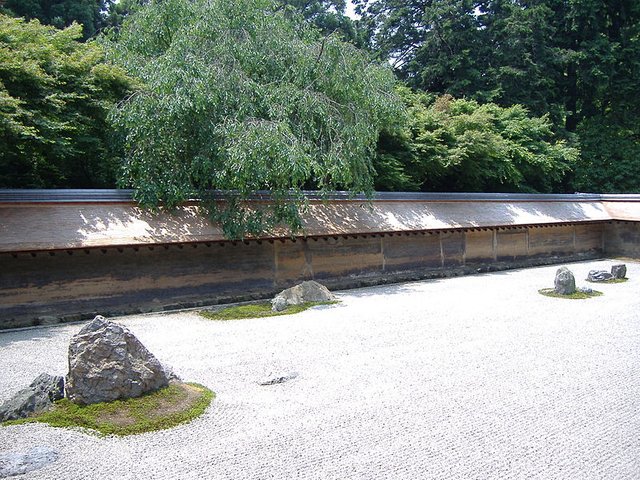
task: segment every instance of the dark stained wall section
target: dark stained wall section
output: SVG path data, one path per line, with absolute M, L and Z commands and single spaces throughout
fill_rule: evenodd
M 346 288 L 411 279 L 439 277 L 600 257 L 606 244 L 606 253 L 640 256 L 640 229 L 637 224 L 614 223 L 608 224 L 588 224 L 535 227 L 483 228 L 476 229 L 335 236 L 241 242 L 202 243 L 166 246 L 114 248 L 0 255 L 0 328 L 4 328 L 87 318 L 97 313 L 108 315 L 171 309 L 269 297 L 278 291 L 306 279 L 317 279 L 331 288 Z
M 634 222 L 625 222 L 618 221 L 605 224 L 604 245 L 605 254 L 613 256 L 622 256 L 636 258 L 640 258 L 640 223 Z
M 414 271 L 424 269 L 440 269 L 442 266 L 441 234 L 435 233 L 424 233 L 416 235 L 391 235 L 382 237 L 381 242 L 384 254 L 384 272 L 399 272 Z
M 0 276 L 0 318 L 4 324 L 23 318 L 71 316 L 96 312 L 134 312 L 196 304 L 200 302 L 236 297 L 239 291 L 249 295 L 274 289 L 274 245 L 267 243 L 241 243 L 218 244 L 176 247 L 132 248 L 76 251 L 71 255 L 63 251 L 52 255 L 46 252 L 33 256 L 29 254 L 3 255 Z

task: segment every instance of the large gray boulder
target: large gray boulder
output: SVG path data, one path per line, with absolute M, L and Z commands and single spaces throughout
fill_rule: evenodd
M 588 274 L 587 280 L 591 282 L 603 282 L 608 281 L 614 279 L 614 276 L 610 273 L 604 270 L 591 270 Z
M 69 371 L 66 381 L 66 395 L 72 401 L 79 404 L 88 404 L 137 397 L 168 385 L 168 377 L 162 365 L 126 327 L 107 320 L 103 316 L 98 316 L 72 338 L 69 347 Z
M 55 401 L 63 398 L 64 388 L 64 380 L 62 376 L 54 376 L 44 373 L 38 376 L 28 387 L 19 391 L 11 398 L 3 403 L 0 407 L 0 422 L 25 418 L 30 416 L 50 409 Z
M 326 302 L 335 300 L 335 296 L 323 285 L 315 281 L 305 281 L 300 284 L 280 292 L 271 302 L 273 311 L 281 311 L 292 305 L 298 305 L 309 302 Z
M 554 283 L 554 289 L 556 293 L 564 295 L 570 295 L 576 292 L 575 278 L 572 272 L 566 267 L 562 267 L 557 270 Z
M 618 265 L 613 265 L 611 269 L 611 273 L 615 279 L 622 279 L 626 278 L 627 270 L 627 268 L 625 264 L 616 264 Z

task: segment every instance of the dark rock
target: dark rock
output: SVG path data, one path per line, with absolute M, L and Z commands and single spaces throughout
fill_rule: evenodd
M 58 460 L 59 456 L 58 452 L 48 447 L 36 447 L 24 453 L 12 452 L 0 453 L 0 478 L 4 478 L 18 475 L 22 475 L 42 468 Z
M 575 282 L 575 278 L 572 272 L 566 267 L 562 267 L 557 270 L 554 283 L 554 289 L 556 293 L 564 295 L 570 295 L 575 293 L 576 289 Z
M 611 273 L 615 279 L 621 279 L 626 278 L 627 270 L 627 268 L 625 264 L 620 264 L 616 265 L 613 265 L 611 269 Z
M 298 373 L 293 372 L 283 375 L 276 375 L 270 376 L 266 379 L 257 383 L 260 385 L 263 386 L 268 386 L 272 385 L 281 384 L 294 379 L 298 377 Z
M 50 409 L 55 401 L 63 398 L 64 384 L 63 376 L 54 376 L 44 373 L 32 381 L 30 386 L 17 392 L 12 398 L 3 403 L 0 407 L 0 421 L 14 420 L 27 417 Z
M 0 421 L 14 420 L 27 417 L 32 414 L 46 410 L 52 404 L 47 397 L 39 396 L 35 391 L 30 388 L 26 388 L 19 391 L 12 397 L 0 406 Z
M 578 291 L 585 294 L 592 294 L 594 290 L 588 287 L 581 287 L 577 289 L 579 290 Z
M 591 270 L 588 274 L 587 280 L 591 282 L 603 282 L 614 279 L 614 276 L 610 273 L 606 271 L 602 270 Z
M 42 372 L 30 385 L 30 388 L 47 396 L 52 403 L 63 398 L 64 396 L 64 378 L 61 376 L 53 376 Z
M 282 311 L 288 306 L 293 305 L 297 305 L 309 302 L 325 302 L 335 300 L 335 296 L 324 286 L 317 282 L 313 281 L 305 281 L 300 284 L 280 292 L 272 301 L 272 310 L 277 311 Z
M 157 390 L 168 385 L 168 377 L 162 365 L 126 327 L 107 320 L 103 317 L 97 316 L 71 339 L 69 350 L 69 371 L 66 381 L 66 394 L 71 401 L 81 404 L 88 404 L 137 397 L 149 392 Z
M 285 310 L 288 306 L 287 301 L 283 296 L 277 296 L 271 301 L 272 305 L 272 309 L 273 311 L 278 312 Z

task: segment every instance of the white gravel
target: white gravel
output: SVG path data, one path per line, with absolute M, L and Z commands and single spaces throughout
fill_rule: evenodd
M 627 260 L 629 282 L 596 286 L 606 295 L 581 301 L 542 297 L 537 290 L 552 285 L 556 266 L 339 292 L 341 305 L 319 307 L 295 316 L 214 323 L 189 312 L 120 318 L 161 361 L 169 363 L 184 380 L 200 382 L 218 393 L 207 413 L 192 423 L 165 431 L 124 438 L 98 436 L 36 424 L 0 428 L 0 453 L 27 451 L 39 446 L 59 451 L 59 461 L 18 478 L 49 479 L 493 479 L 640 479 L 640 263 Z M 6 398 L 42 372 L 65 374 L 67 341 L 82 325 L 73 325 L 0 333 L 0 398 Z M 581 286 L 589 268 L 609 268 L 617 260 L 569 264 Z M 297 373 L 296 377 L 280 385 L 260 386 L 258 381 Z

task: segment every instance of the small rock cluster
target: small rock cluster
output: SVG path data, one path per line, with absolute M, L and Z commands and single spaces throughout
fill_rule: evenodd
M 588 275 L 587 280 L 591 282 L 604 282 L 616 279 L 621 279 L 626 278 L 627 269 L 625 264 L 620 264 L 616 265 L 613 265 L 610 273 L 605 270 L 593 270 L 589 271 Z
M 298 305 L 309 302 L 326 302 L 335 300 L 335 296 L 323 285 L 315 281 L 305 281 L 300 284 L 284 290 L 274 297 L 271 302 L 273 311 L 278 312 L 285 310 L 289 306 L 294 305 Z
M 557 270 L 554 282 L 554 292 L 561 295 L 570 295 L 574 293 L 578 290 L 584 293 L 593 293 L 593 290 L 589 288 L 576 288 L 575 278 L 572 272 L 566 267 L 562 267 Z M 602 282 L 614 279 L 621 279 L 626 278 L 627 269 L 625 264 L 612 265 L 611 272 L 603 270 L 591 270 L 588 274 L 587 280 L 591 282 Z
M 162 365 L 126 327 L 110 321 L 101 316 L 96 316 L 93 321 L 80 330 L 71 340 L 69 347 L 69 372 L 66 378 L 43 373 L 34 380 L 29 387 L 20 391 L 0 406 L 0 421 L 20 419 L 48 410 L 56 400 L 62 399 L 65 395 L 72 402 L 84 405 L 120 399 L 133 398 L 166 386 L 173 377 L 169 370 Z

